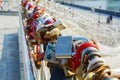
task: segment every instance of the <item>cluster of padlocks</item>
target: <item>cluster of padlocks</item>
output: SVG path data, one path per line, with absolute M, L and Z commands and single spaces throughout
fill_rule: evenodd
M 23 0 L 22 2 L 21 0 L 22 10 L 22 17 L 25 31 L 26 35 L 26 39 L 30 50 L 30 55 L 31 53 L 36 67 L 38 69 L 42 68 L 41 67 L 41 61 L 44 60 L 46 61 L 46 66 L 50 68 L 51 78 L 50 80 L 119 80 L 118 77 L 113 76 L 111 72 L 110 66 L 105 63 L 99 52 L 99 49 L 95 41 L 94 40 L 90 40 L 86 38 L 82 37 L 63 36 L 60 32 L 66 28 L 64 24 L 59 20 L 58 20 L 46 12 L 46 8 L 42 6 L 40 6 L 41 2 L 41 0 L 35 1 L 27 0 Z M 64 75 L 63 78 L 59 77 L 55 77 L 55 72 L 56 68 L 64 72 L 64 73 L 61 74 Z M 57 78 L 56 79 L 52 79 L 54 78 L 52 77 Z M 43 45 L 43 47 L 41 46 L 39 45 Z M 58 70 L 58 74 L 60 74 L 59 72 Z

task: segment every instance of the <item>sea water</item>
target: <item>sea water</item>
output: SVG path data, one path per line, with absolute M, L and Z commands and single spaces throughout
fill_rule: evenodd
M 72 4 L 70 5 L 75 4 L 85 6 L 93 8 L 100 8 L 106 10 L 115 11 L 116 12 L 120 12 L 120 0 L 65 0 L 62 2 L 66 2 Z M 63 0 L 61 0 L 61 1 L 62 1 Z

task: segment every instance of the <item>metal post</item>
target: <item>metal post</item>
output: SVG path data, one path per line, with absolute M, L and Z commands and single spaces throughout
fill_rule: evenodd
M 100 23 L 100 12 L 99 12 L 98 23 Z M 101 9 L 101 6 L 99 6 L 99 11 Z
M 62 0 L 62 4 L 64 4 L 64 0 Z
M 71 1 L 71 7 L 72 5 L 72 0 Z

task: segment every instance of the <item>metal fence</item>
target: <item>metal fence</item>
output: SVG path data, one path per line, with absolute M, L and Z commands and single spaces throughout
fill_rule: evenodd
M 114 34 L 110 36 L 109 36 L 108 36 L 109 34 L 107 33 L 105 34 L 106 31 L 104 30 L 108 30 L 114 27 L 108 27 L 108 28 L 103 25 L 101 26 L 96 27 L 97 24 L 97 23 L 89 21 L 90 20 L 85 17 L 86 15 L 85 13 L 85 16 L 81 14 L 81 17 L 80 14 L 79 16 L 80 12 L 74 11 L 76 12 L 73 16 L 72 14 L 74 10 L 72 12 L 71 10 L 73 9 L 66 8 L 62 8 L 64 7 L 58 4 L 50 4 L 45 7 L 49 10 L 47 11 L 57 17 L 61 17 L 62 21 L 67 23 L 69 28 L 71 28 L 75 26 L 75 27 L 78 26 L 78 28 L 76 29 L 80 35 L 88 37 L 86 36 L 88 36 L 93 39 L 98 38 L 96 39 L 100 42 L 106 43 L 104 44 L 109 45 L 111 44 L 112 46 L 114 42 L 116 45 L 116 40 L 114 40 L 115 39 L 116 35 L 116 34 Z M 47 72 L 49 69 L 45 66 L 45 62 L 43 60 L 42 62 L 40 70 L 36 69 L 35 65 L 34 64 L 33 59 L 29 57 L 28 52 L 25 36 L 23 22 L 22 23 L 22 18 L 21 11 L 19 11 L 20 23 L 20 32 L 21 36 L 20 37 L 22 52 L 24 68 L 25 80 L 49 80 L 48 77 L 49 76 L 51 76 Z M 96 34 L 93 34 L 93 29 L 94 30 L 95 30 L 94 33 Z M 74 27 L 74 32 L 77 33 L 75 30 L 75 29 Z M 98 31 L 100 32 L 101 30 L 101 32 L 99 35 Z M 105 35 L 100 34 L 102 33 L 104 32 L 104 34 Z M 112 36 L 114 36 L 114 37 L 114 39 L 112 38 L 111 36 Z M 20 7 L 19 5 L 19 10 L 21 10 Z M 99 27 L 101 28 L 97 30 L 98 27 Z M 55 9 L 59 11 L 52 10 Z M 62 13 L 60 13 L 60 12 L 61 9 L 61 12 L 64 12 Z M 91 27 L 91 26 L 95 26 L 95 27 Z M 119 28 L 115 29 L 116 30 Z M 67 12 L 67 16 L 66 14 Z M 117 33 L 117 31 L 115 32 Z M 91 32 L 92 34 L 90 34 Z M 59 16 L 56 16 L 57 15 Z M 69 16 L 70 15 L 72 16 Z M 76 19 L 73 19 L 74 18 Z M 105 39 L 106 38 L 108 39 Z
M 20 10 L 21 10 L 21 6 L 19 5 L 19 19 L 20 23 L 19 34 L 19 42 L 20 48 L 21 52 L 20 50 L 22 58 L 21 59 L 23 60 L 21 60 L 23 64 L 23 70 L 21 74 L 21 77 L 24 77 L 23 80 L 49 80 L 50 76 L 49 68 L 45 65 L 45 61 L 43 61 L 45 60 L 41 61 L 41 65 L 40 69 L 37 69 L 35 65 L 34 61 L 32 57 L 32 55 L 29 50 L 26 39 L 24 29 L 22 17 L 21 11 Z M 40 45 L 41 47 L 42 49 L 42 45 Z

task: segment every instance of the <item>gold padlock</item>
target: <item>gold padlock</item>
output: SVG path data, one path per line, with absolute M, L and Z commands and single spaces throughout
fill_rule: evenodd
M 86 74 L 83 79 L 84 80 L 96 80 L 94 79 L 95 73 L 93 72 L 89 72 L 91 73 Z

